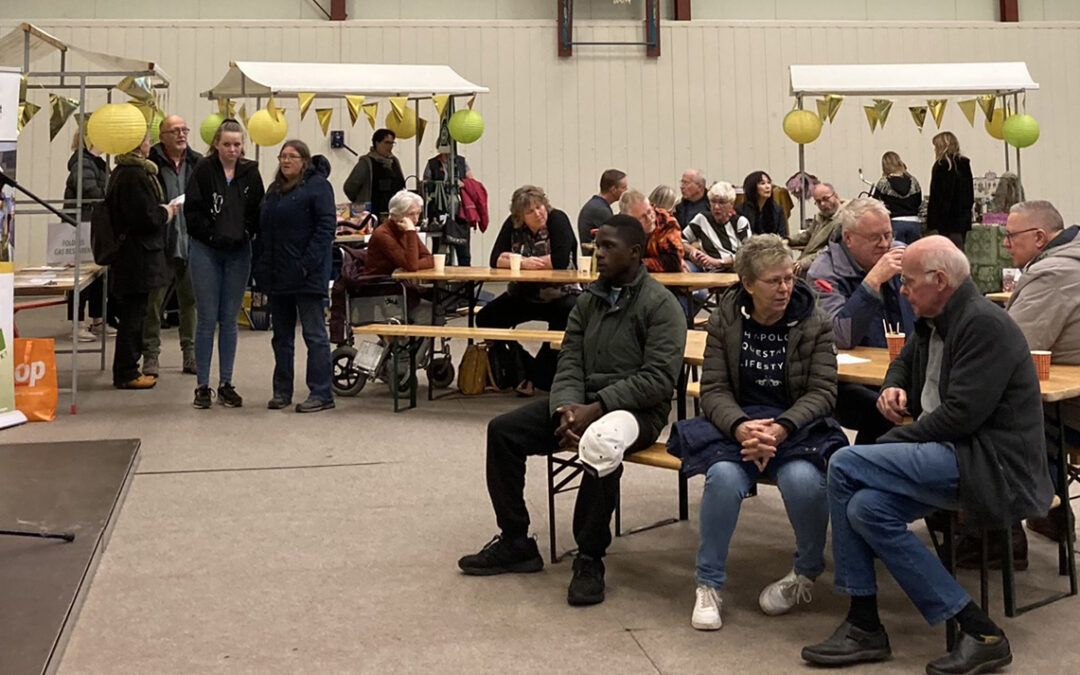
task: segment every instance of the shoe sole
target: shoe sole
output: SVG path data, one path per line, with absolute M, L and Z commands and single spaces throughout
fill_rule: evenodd
M 224 401 L 221 401 L 221 403 L 224 407 L 229 408 L 238 408 L 242 407 L 242 403 L 237 404 Z
M 270 403 L 267 404 L 267 409 L 272 410 L 279 410 L 284 409 L 291 405 L 291 400 L 281 405 L 278 405 Z
M 722 621 L 719 621 L 715 624 L 709 624 L 698 622 L 692 620 L 691 624 L 694 629 L 701 631 L 712 631 L 719 630 L 722 626 Z
M 334 402 L 330 402 L 315 408 L 303 408 L 297 407 L 296 410 L 297 413 L 310 413 L 317 412 L 325 410 L 334 409 L 336 406 Z
M 571 597 L 568 595 L 567 601 L 570 606 L 589 606 L 599 604 L 603 602 L 605 598 L 604 592 L 596 595 L 586 596 Z
M 482 568 L 462 566 L 459 562 L 459 567 L 465 574 L 473 576 L 489 576 L 507 573 L 533 573 L 540 572 L 543 568 L 543 561 L 540 557 L 505 567 L 486 567 Z
M 1012 663 L 1013 658 L 1011 653 L 1001 658 L 979 664 L 974 668 L 958 675 L 977 675 L 981 673 L 988 673 L 1008 665 Z M 956 675 L 958 674 L 951 674 L 933 667 L 928 664 L 926 668 L 927 675 Z
M 885 661 L 891 658 L 891 649 L 883 649 L 865 650 L 849 654 L 840 655 L 818 654 L 803 649 L 801 653 L 802 660 L 815 665 L 836 666 L 851 665 L 862 663 Z

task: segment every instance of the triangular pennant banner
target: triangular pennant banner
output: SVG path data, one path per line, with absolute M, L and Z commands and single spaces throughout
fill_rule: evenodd
M 218 108 L 219 112 L 223 117 L 236 119 L 236 103 L 228 99 L 218 99 Z
M 27 77 L 25 74 L 20 77 L 19 100 L 19 104 L 22 104 L 26 102 L 27 88 Z
M 363 104 L 365 97 L 360 95 L 346 95 L 345 98 L 348 105 L 348 108 L 352 125 L 355 125 L 361 111 L 365 107 Z
M 422 143 L 424 132 L 428 123 L 426 119 L 421 118 L 418 120 L 417 139 L 418 137 L 417 144 Z
M 370 125 L 373 130 L 376 128 L 376 120 L 378 107 L 378 103 L 366 104 L 362 106 L 362 111 L 368 119 Z
M 408 102 L 406 97 L 389 97 L 388 100 L 391 106 L 394 115 L 397 121 L 402 121 L 405 116 Z
M 472 110 L 474 106 L 476 99 L 476 94 L 472 95 L 467 103 L 467 105 L 468 109 Z
M 833 122 L 843 101 L 844 97 L 839 95 L 834 95 L 828 94 L 825 98 L 828 105 L 828 120 L 831 124 Z
M 879 120 L 879 113 L 874 105 L 864 105 L 864 111 L 872 133 L 876 130 Z
M 26 102 L 19 105 L 18 109 L 19 115 L 17 122 L 17 131 L 21 131 L 40 109 L 40 106 L 37 105 L 30 102 Z
M 281 121 L 283 112 L 280 107 L 277 106 L 273 94 L 269 98 L 267 105 L 267 110 L 275 123 Z
M 238 115 L 239 121 L 243 124 L 246 129 L 248 123 L 249 117 L 246 106 L 246 102 L 239 107 Z
M 970 100 L 958 101 L 957 104 L 960 108 L 969 122 L 969 125 L 973 127 L 977 103 L 977 99 L 968 99 Z
M 828 102 L 824 99 L 816 99 L 816 105 L 818 113 L 818 117 L 823 121 L 828 120 Z
M 985 95 L 981 95 L 977 97 L 978 105 L 983 112 L 987 120 L 992 119 L 994 110 L 996 105 L 996 96 L 990 94 Z
M 59 96 L 49 93 L 50 111 L 50 141 L 54 139 L 72 114 L 78 109 L 79 105 L 78 101 L 73 99 Z
M 333 112 L 333 108 L 319 108 L 315 110 L 319 124 L 325 137 L 328 133 Z
M 129 103 L 140 111 L 149 125 L 153 117 L 154 113 L 153 107 L 148 103 L 139 102 L 135 103 Z
M 928 107 L 938 129 L 940 129 L 941 124 L 947 103 L 947 99 L 932 99 L 927 101 Z
M 913 120 L 920 132 L 922 131 L 928 110 L 926 106 L 910 106 L 909 109 Z
M 438 114 L 440 120 L 443 117 L 449 101 L 449 95 L 433 95 L 432 99 Z
M 155 99 L 155 95 L 147 77 L 138 77 L 128 76 L 123 79 L 115 87 L 134 99 L 145 102 L 149 102 Z
M 884 128 L 887 119 L 893 103 L 893 101 L 885 99 L 874 99 L 874 107 L 877 113 L 879 127 Z
M 301 120 L 303 120 L 311 104 L 315 97 L 315 93 L 297 93 L 298 99 L 300 115 Z

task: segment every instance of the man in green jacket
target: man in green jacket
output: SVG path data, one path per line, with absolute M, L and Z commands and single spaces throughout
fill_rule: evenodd
M 459 567 L 469 575 L 490 575 L 511 572 L 539 572 L 544 566 L 534 538 L 528 537 L 529 515 L 523 497 L 527 456 L 549 454 L 565 449 L 577 449 L 585 468 L 578 491 L 573 521 L 578 552 L 568 593 L 569 605 L 591 605 L 604 600 L 604 567 L 602 559 L 611 540 L 610 520 L 617 501 L 622 456 L 651 446 L 669 420 L 671 397 L 682 366 L 686 335 L 686 318 L 672 293 L 650 277 L 641 261 L 646 236 L 637 220 L 622 214 L 611 217 L 598 231 L 594 251 L 599 277 L 580 297 L 570 314 L 549 400 L 539 400 L 493 419 L 488 425 L 486 482 L 500 531 L 480 552 L 460 558 Z

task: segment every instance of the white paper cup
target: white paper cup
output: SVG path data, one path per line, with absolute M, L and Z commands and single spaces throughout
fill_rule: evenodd
M 510 267 L 511 273 L 516 274 L 520 274 L 521 268 L 522 254 L 512 253 L 510 255 Z
M 583 256 L 578 259 L 579 267 L 579 275 L 586 277 L 591 276 L 592 268 L 592 256 Z
M 433 254 L 434 262 L 434 271 L 441 274 L 445 272 L 445 268 L 446 254 Z

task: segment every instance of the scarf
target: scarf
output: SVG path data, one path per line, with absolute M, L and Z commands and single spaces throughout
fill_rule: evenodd
M 115 157 L 115 162 L 117 166 L 135 166 L 140 167 L 150 175 L 152 184 L 156 195 L 159 202 L 164 202 L 165 200 L 161 184 L 157 178 L 158 174 L 158 166 L 154 163 L 132 151 Z

